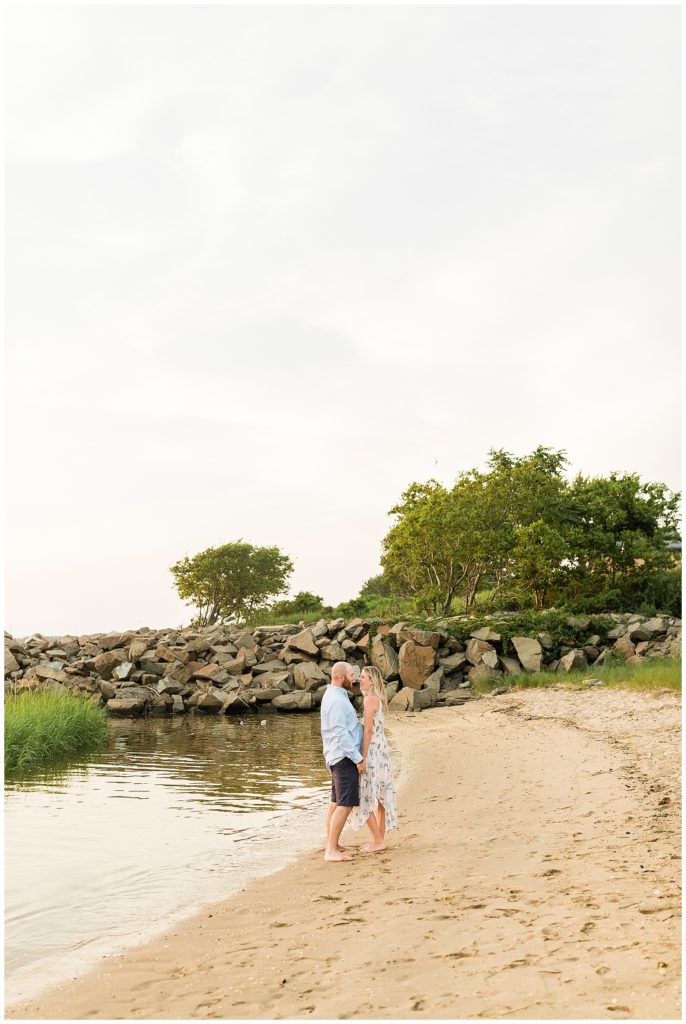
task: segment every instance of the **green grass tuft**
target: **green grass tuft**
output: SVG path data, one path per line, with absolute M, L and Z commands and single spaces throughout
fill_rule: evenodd
M 514 690 L 563 685 L 570 688 L 587 688 L 583 681 L 587 679 L 600 679 L 610 688 L 650 691 L 670 690 L 681 693 L 681 658 L 669 659 L 655 658 L 646 660 L 642 663 L 627 664 L 619 661 L 606 665 L 568 673 L 559 672 L 522 673 L 514 675 L 481 680 L 473 686 L 475 692 L 488 693 L 495 689 L 504 687 Z
M 7 696 L 5 700 L 5 743 L 4 764 L 6 777 L 13 777 L 51 766 L 66 756 L 97 748 L 105 742 L 108 734 L 108 722 L 106 710 L 91 700 L 49 690 L 42 690 Z

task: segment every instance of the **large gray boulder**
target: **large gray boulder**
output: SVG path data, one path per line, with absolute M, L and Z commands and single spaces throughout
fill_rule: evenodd
M 162 695 L 166 694 L 173 695 L 180 694 L 185 688 L 183 684 L 170 677 L 163 678 L 157 683 L 156 688 L 157 692 Z
M 186 686 L 191 682 L 193 675 L 183 663 L 179 662 L 175 662 L 167 666 L 164 672 L 164 678 Z
M 388 703 L 394 698 L 398 691 L 400 685 L 399 680 L 392 681 L 394 682 L 389 682 L 386 686 L 386 695 Z
M 132 632 L 120 633 L 102 634 L 98 636 L 97 645 L 104 651 L 110 651 L 115 648 L 119 648 L 129 644 L 132 638 Z
M 651 639 L 667 632 L 668 625 L 668 621 L 667 617 L 661 616 L 652 618 L 643 623 L 643 628 L 649 635 Z
M 127 652 L 123 650 L 105 652 L 95 657 L 94 668 L 97 674 L 102 678 L 107 679 L 111 678 L 114 668 L 120 664 L 127 660 Z
M 226 693 L 215 687 L 208 686 L 207 688 L 196 693 L 195 707 L 209 713 L 218 713 L 224 709 L 224 705 L 228 701 L 230 694 Z
M 543 654 L 543 650 L 540 642 L 536 639 L 528 637 L 518 637 L 512 637 L 512 643 L 516 651 L 521 664 L 526 671 L 533 672 L 539 672 L 541 668 Z
M 446 675 L 450 675 L 462 669 L 467 659 L 464 652 L 456 652 L 443 658 L 439 658 L 439 665 L 443 668 Z
M 327 679 L 320 666 L 312 662 L 303 662 L 295 665 L 293 671 L 293 677 L 295 685 L 299 690 L 313 691 L 319 688 Z
M 497 653 L 493 650 L 487 651 L 482 655 L 481 663 L 488 668 L 495 670 L 499 668 L 499 659 Z
M 136 698 L 126 697 L 128 698 L 112 698 L 107 701 L 106 706 L 109 713 L 118 716 L 124 716 L 124 717 L 141 715 L 145 712 L 147 702 Z
M 469 670 L 468 675 L 469 682 L 473 685 L 483 680 L 494 679 L 503 676 L 499 669 L 491 668 L 482 662 L 474 666 Z
M 516 675 L 522 673 L 522 667 L 517 659 L 507 656 L 501 656 L 499 659 L 500 666 L 505 674 L 510 675 Z
M 35 676 L 40 679 L 53 681 L 61 683 L 65 683 L 67 680 L 67 674 L 62 670 L 50 666 L 39 665 L 35 667 Z
M 112 714 L 126 716 L 136 716 L 145 713 L 148 705 L 152 702 L 153 696 L 152 692 L 143 687 L 135 686 L 129 686 L 119 691 L 116 697 L 108 699 L 106 707 Z
M 6 675 L 19 670 L 20 666 L 9 647 L 5 647 L 4 664 L 4 674 Z
M 314 694 L 306 691 L 297 691 L 274 698 L 271 705 L 281 712 L 300 712 L 311 711 L 315 709 L 317 705 Z
M 272 703 L 275 698 L 282 695 L 282 691 L 277 688 L 253 688 L 242 691 L 241 696 L 250 703 L 253 702 L 260 704 Z
M 253 674 L 257 676 L 266 673 L 270 673 L 274 672 L 283 674 L 284 668 L 283 662 L 279 659 L 269 658 L 269 660 L 265 660 L 256 664 L 253 668 Z
M 255 677 L 254 683 L 265 689 L 270 689 L 277 688 L 280 692 L 284 692 L 292 688 L 291 683 L 292 677 L 290 673 L 282 667 L 280 671 L 269 672 Z
M 155 649 L 155 655 L 158 660 L 169 662 L 174 662 L 180 660 L 179 655 L 183 653 L 183 657 L 187 660 L 189 659 L 189 655 L 185 652 L 180 651 L 176 652 L 164 644 L 159 643 Z
M 575 648 L 561 658 L 558 666 L 557 671 L 563 671 L 568 672 L 576 670 L 585 670 L 588 666 L 588 662 L 586 656 L 582 650 Z
M 248 690 L 242 693 L 234 692 L 217 691 L 215 694 L 222 702 L 221 712 L 225 714 L 232 714 L 243 713 L 252 709 L 252 705 L 257 703 L 256 699 L 250 698 Z
M 432 689 L 437 693 L 439 693 L 443 684 L 444 678 L 444 671 L 440 666 L 426 680 L 422 688 Z
M 128 650 L 128 659 L 134 662 L 140 659 L 145 654 L 148 649 L 148 645 L 146 641 L 141 639 L 135 639 L 131 641 Z
M 113 671 L 112 676 L 115 680 L 123 681 L 128 679 L 134 670 L 134 663 L 127 661 L 116 666 Z
M 246 631 L 233 638 L 233 643 L 236 648 L 241 649 L 255 653 L 258 647 L 258 645 L 252 633 Z
M 141 658 L 139 662 L 141 670 L 146 673 L 152 675 L 163 676 L 167 665 L 166 663 L 157 661 L 149 658 Z
M 435 706 L 438 700 L 438 694 L 433 688 L 417 689 L 404 687 L 397 692 L 390 702 L 389 709 L 393 711 L 408 712 L 414 711 L 417 712 Z
M 483 627 L 474 631 L 470 635 L 471 638 L 484 641 L 490 643 L 497 643 L 501 641 L 501 634 L 495 632 L 488 627 Z
M 292 651 L 296 651 L 314 657 L 318 656 L 319 650 L 315 642 L 311 629 L 307 628 L 287 639 L 287 647 Z
M 386 639 L 383 635 L 375 635 L 372 640 L 371 649 L 371 664 L 379 669 L 385 681 L 389 681 L 397 679 L 399 674 L 399 667 L 398 656 L 390 641 Z
M 333 642 L 325 645 L 320 648 L 320 654 L 322 658 L 333 663 L 346 660 L 346 651 L 340 644 Z M 354 649 L 355 645 L 348 641 Z
M 399 653 L 399 674 L 404 686 L 419 689 L 434 671 L 436 655 L 434 648 L 417 645 L 413 640 L 409 640 L 402 644 Z
M 486 641 L 479 639 L 470 638 L 466 647 L 466 658 L 474 666 L 480 663 L 483 657 L 487 652 L 491 652 L 495 653 L 495 650 L 491 644 Z
M 393 712 L 403 712 L 413 710 L 414 700 L 414 694 L 421 691 L 403 687 L 390 699 L 389 706 L 389 710 Z
M 634 656 L 635 652 L 635 647 L 627 633 L 615 641 L 612 648 L 613 653 L 622 655 L 627 659 Z
M 390 634 L 395 633 L 399 645 L 411 641 L 420 646 L 431 647 L 436 651 L 440 644 L 441 638 L 441 633 L 413 628 L 403 628 L 398 630 L 394 627 L 390 630 Z
M 419 690 L 413 690 L 413 710 L 417 711 L 421 711 L 429 708 L 435 706 L 438 700 L 438 691 L 430 687 Z

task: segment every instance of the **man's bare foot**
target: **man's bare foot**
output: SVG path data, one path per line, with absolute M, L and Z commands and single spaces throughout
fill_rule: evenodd
M 361 849 L 365 853 L 374 853 L 381 852 L 387 849 L 386 843 L 371 843 L 366 845 Z
M 345 853 L 335 850 L 330 852 L 327 850 L 324 855 L 324 860 L 327 862 L 331 862 L 352 861 L 353 858 Z

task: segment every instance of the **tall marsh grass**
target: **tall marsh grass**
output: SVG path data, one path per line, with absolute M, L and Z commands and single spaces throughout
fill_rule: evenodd
M 606 665 L 568 673 L 558 672 L 523 673 L 490 680 L 486 679 L 475 685 L 474 689 L 478 692 L 487 693 L 498 687 L 513 689 L 538 688 L 556 685 L 563 685 L 573 688 L 584 687 L 584 679 L 600 679 L 609 687 L 634 690 L 653 691 L 668 690 L 681 692 L 682 669 L 681 658 L 668 659 L 658 658 L 650 659 L 646 658 L 643 662 L 630 664 L 617 661 Z
M 41 690 L 6 696 L 4 705 L 5 713 L 4 735 L 5 739 L 4 764 L 6 777 L 15 777 L 39 768 L 47 768 L 63 757 L 95 749 L 105 742 L 108 732 L 108 722 L 106 710 L 90 700 L 50 690 Z

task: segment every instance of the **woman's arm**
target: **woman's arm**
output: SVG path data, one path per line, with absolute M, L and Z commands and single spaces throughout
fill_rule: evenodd
M 364 703 L 364 730 L 362 750 L 362 756 L 365 761 L 371 740 L 374 714 L 378 708 L 378 698 L 373 695 L 365 696 Z

